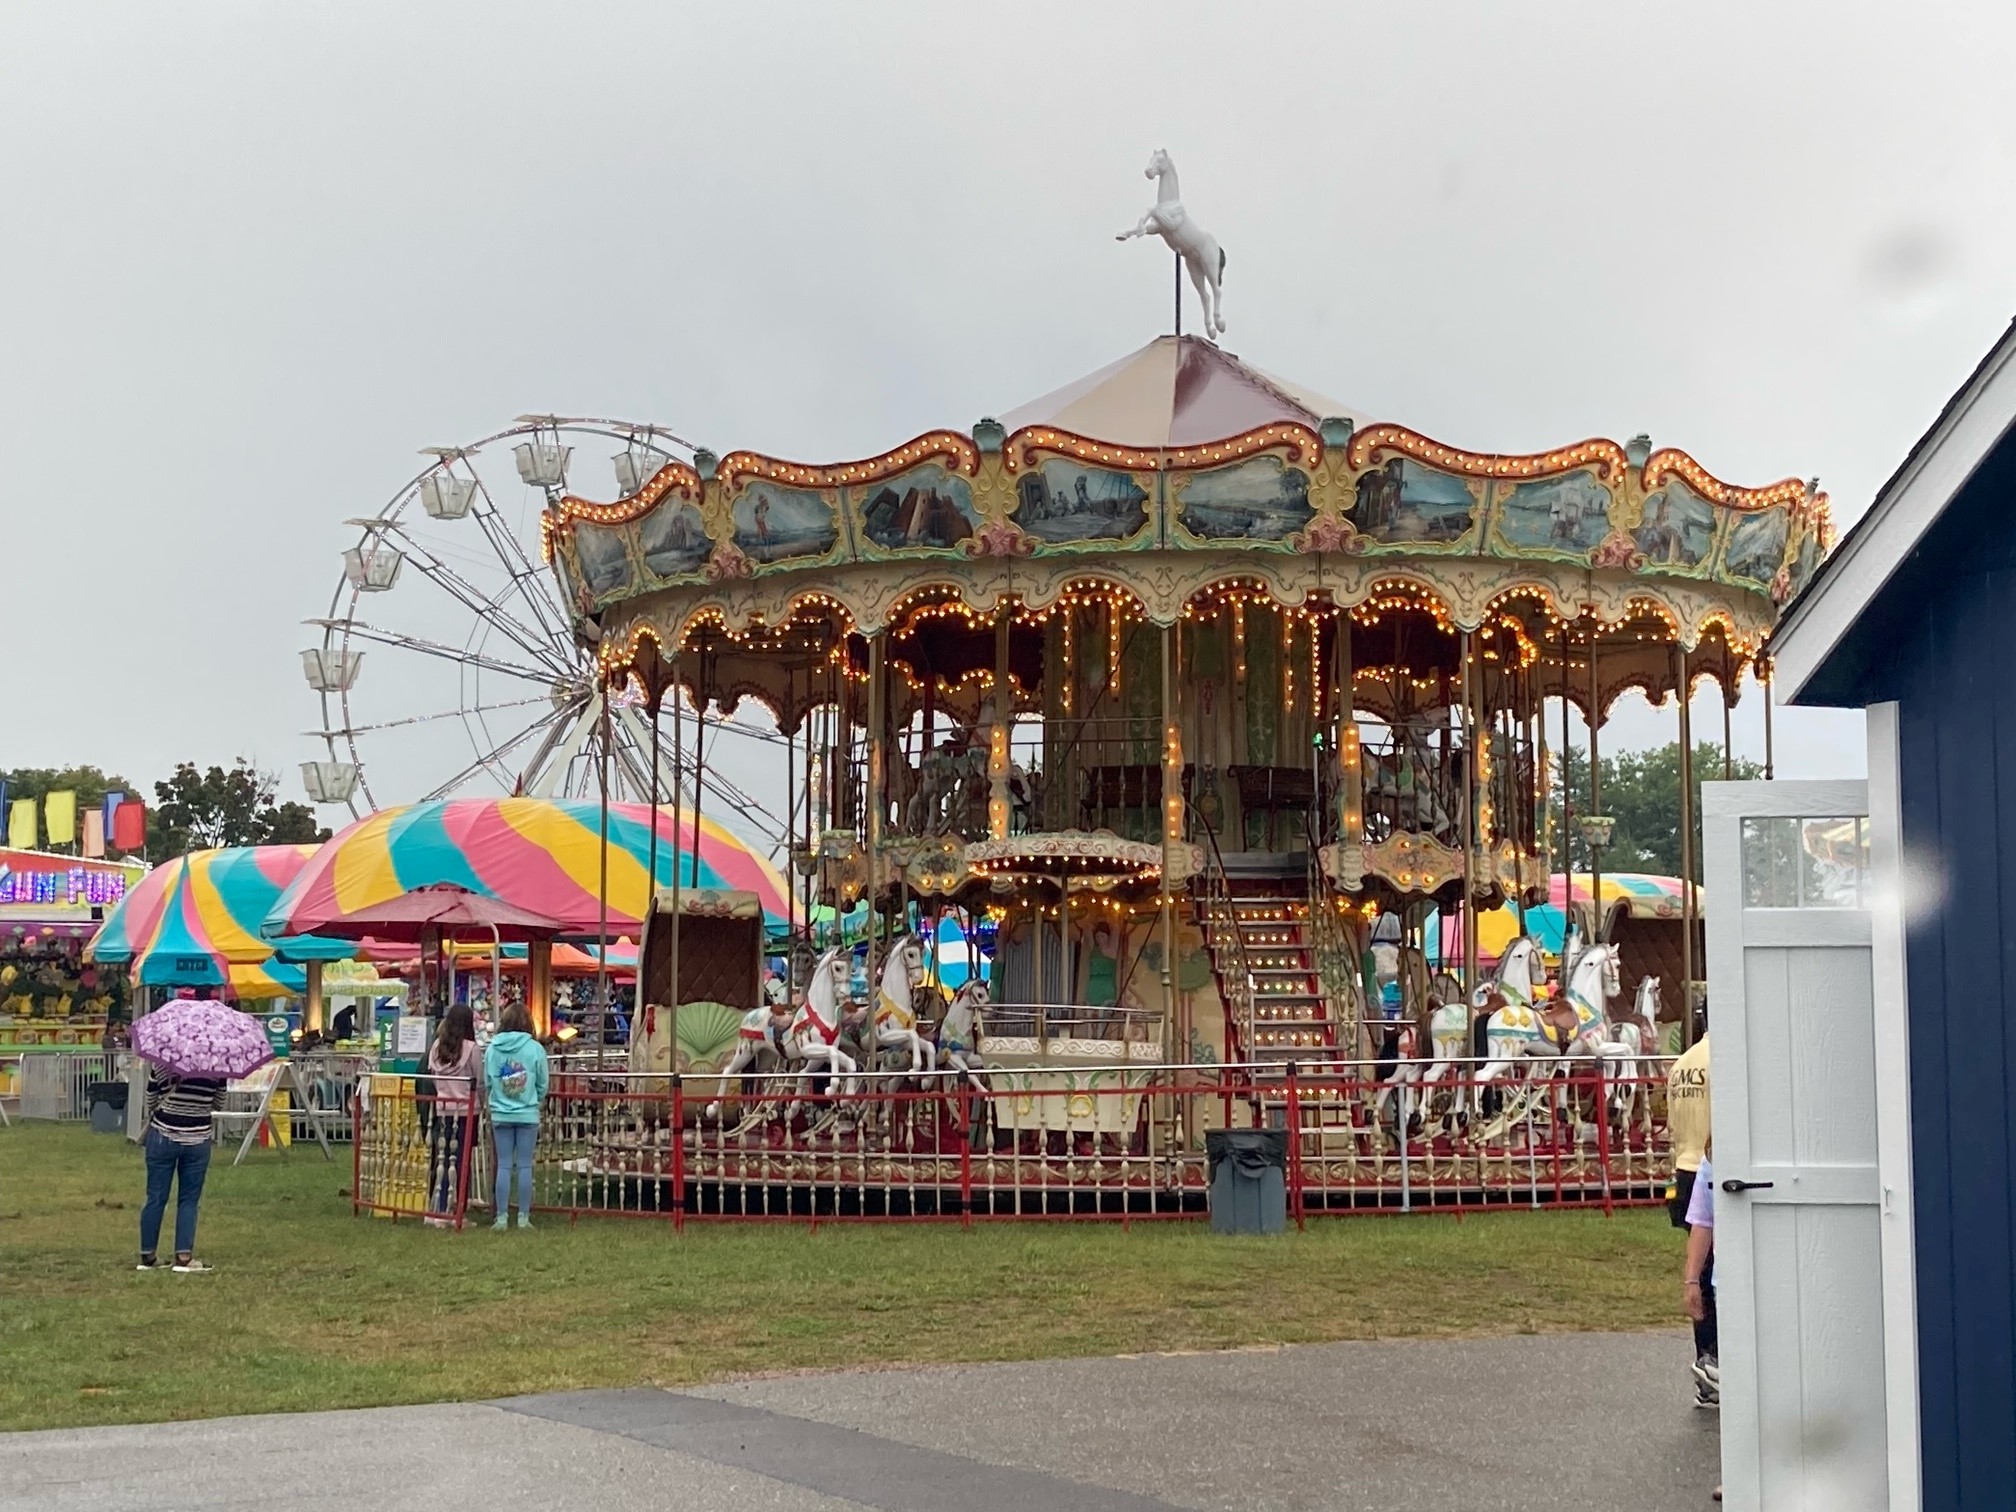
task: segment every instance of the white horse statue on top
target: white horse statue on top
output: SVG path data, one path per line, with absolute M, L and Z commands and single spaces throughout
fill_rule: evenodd
M 896 1049 L 908 1053 L 911 1074 L 937 1072 L 937 1049 L 918 1032 L 913 993 L 923 979 L 923 947 L 915 935 L 907 935 L 893 945 L 883 970 L 873 1013 L 872 1027 L 876 1044 L 884 1050 Z
M 787 1059 L 805 1062 L 809 1068 L 824 1067 L 846 1095 L 857 1091 L 858 1062 L 839 1047 L 839 1040 L 845 1014 L 846 993 L 851 974 L 850 958 L 841 948 L 829 949 L 820 959 L 784 1039 Z
M 1136 226 L 1115 236 L 1122 241 L 1153 233 L 1160 236 L 1185 264 L 1202 306 L 1204 335 L 1214 340 L 1227 329 L 1222 313 L 1222 276 L 1227 258 L 1215 239 L 1190 218 L 1182 203 L 1176 170 L 1166 151 L 1158 148 L 1149 160 L 1143 176 L 1158 181 L 1156 204 L 1142 216 Z

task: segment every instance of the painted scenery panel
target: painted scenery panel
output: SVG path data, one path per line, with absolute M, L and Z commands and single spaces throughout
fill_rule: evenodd
M 1048 544 L 1125 540 L 1141 532 L 1147 524 L 1146 493 L 1130 475 L 1052 458 L 1019 479 L 1015 524 Z
M 1790 575 L 1790 594 L 1796 596 L 1811 579 L 1818 565 L 1820 557 L 1819 539 L 1817 531 L 1809 528 L 1801 538 L 1795 553 Z
M 1422 467 L 1410 459 L 1396 457 L 1358 479 L 1353 524 L 1359 532 L 1383 544 L 1453 544 L 1467 535 L 1476 523 L 1478 502 L 1465 480 Z
M 732 504 L 734 543 L 752 562 L 763 565 L 799 558 L 816 558 L 831 553 L 838 539 L 838 520 L 834 508 L 816 493 L 763 481 L 751 482 Z
M 1783 559 L 1787 540 L 1787 515 L 1783 508 L 1774 508 L 1740 516 L 1731 530 L 1724 561 L 1726 575 L 1767 586 L 1774 577 Z
M 1646 498 L 1639 527 L 1633 533 L 1634 543 L 1649 564 L 1688 569 L 1699 567 L 1709 556 L 1713 548 L 1716 520 L 1712 504 L 1676 479 Z
M 639 539 L 645 565 L 651 573 L 661 578 L 676 578 L 700 573 L 712 549 L 698 506 L 682 500 L 671 498 L 643 518 L 639 525 Z
M 860 519 L 866 538 L 881 549 L 951 549 L 974 536 L 979 521 L 968 480 L 933 462 L 858 492 Z
M 1276 457 L 1254 457 L 1236 464 L 1190 475 L 1179 484 L 1178 521 L 1191 535 L 1211 541 L 1242 540 L 1281 541 L 1306 527 L 1314 512 L 1308 500 L 1309 475 Z
M 1518 484 L 1506 495 L 1499 512 L 1498 532 L 1506 544 L 1518 550 L 1555 551 L 1580 557 L 1595 549 L 1608 536 L 1609 493 L 1594 477 L 1583 471 Z
M 633 573 L 622 528 L 597 526 L 577 520 L 572 529 L 584 587 L 592 597 L 598 600 L 631 584 Z

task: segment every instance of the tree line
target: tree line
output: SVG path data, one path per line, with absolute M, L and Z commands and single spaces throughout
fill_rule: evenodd
M 179 763 L 167 779 L 153 782 L 151 799 L 137 784 L 93 766 L 0 770 L 9 801 L 31 797 L 39 807 L 49 792 L 75 791 L 80 813 L 101 806 L 108 794 L 121 793 L 145 800 L 148 809 L 145 858 L 154 863 L 198 849 L 227 846 L 320 842 L 330 837 L 330 830 L 318 824 L 312 806 L 296 801 L 278 802 L 278 778 L 240 755 L 229 768 L 214 764 L 203 769 L 193 762 Z
M 1601 813 L 1615 818 L 1615 828 L 1599 859 L 1605 873 L 1638 872 L 1670 876 L 1681 876 L 1680 747 L 1677 741 L 1661 747 L 1602 756 L 1601 764 Z M 1563 788 L 1568 789 L 1570 829 L 1567 838 L 1571 868 L 1579 871 L 1589 869 L 1588 851 L 1575 820 L 1590 813 L 1589 763 L 1586 748 L 1571 749 L 1564 764 L 1561 752 L 1554 752 L 1550 806 L 1555 836 L 1561 836 Z M 1693 873 L 1697 883 L 1702 877 L 1701 784 L 1725 779 L 1724 748 L 1717 742 L 1696 742 L 1693 759 L 1694 799 Z M 1738 756 L 1729 765 L 1728 776 L 1734 780 L 1757 780 L 1765 775 L 1760 764 Z

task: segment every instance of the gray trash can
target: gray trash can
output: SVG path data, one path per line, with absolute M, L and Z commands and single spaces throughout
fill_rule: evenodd
M 122 1134 L 125 1130 L 128 1087 L 124 1082 L 95 1082 L 87 1086 L 90 1125 L 94 1132 Z
M 1240 1234 L 1280 1234 L 1286 1227 L 1286 1188 L 1287 1132 L 1279 1129 L 1242 1129 L 1208 1131 L 1206 1145 L 1209 1180 L 1209 1207 L 1213 1232 Z

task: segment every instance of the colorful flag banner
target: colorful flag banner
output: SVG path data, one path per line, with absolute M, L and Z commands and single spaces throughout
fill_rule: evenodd
M 146 807 L 142 801 L 128 797 L 114 810 L 112 844 L 121 851 L 142 851 L 146 844 Z
M 8 845 L 15 849 L 33 850 L 37 848 L 38 823 L 36 801 L 30 797 L 13 800 L 8 811 Z
M 102 831 L 109 843 L 115 832 L 115 814 L 120 805 L 127 800 L 124 792 L 108 792 L 103 799 L 102 812 Z
M 73 790 L 47 793 L 44 802 L 44 821 L 48 841 L 52 846 L 74 844 L 77 838 L 77 793 Z
M 83 819 L 82 855 L 88 858 L 103 858 L 105 854 L 105 832 L 104 815 L 102 809 L 86 810 Z

